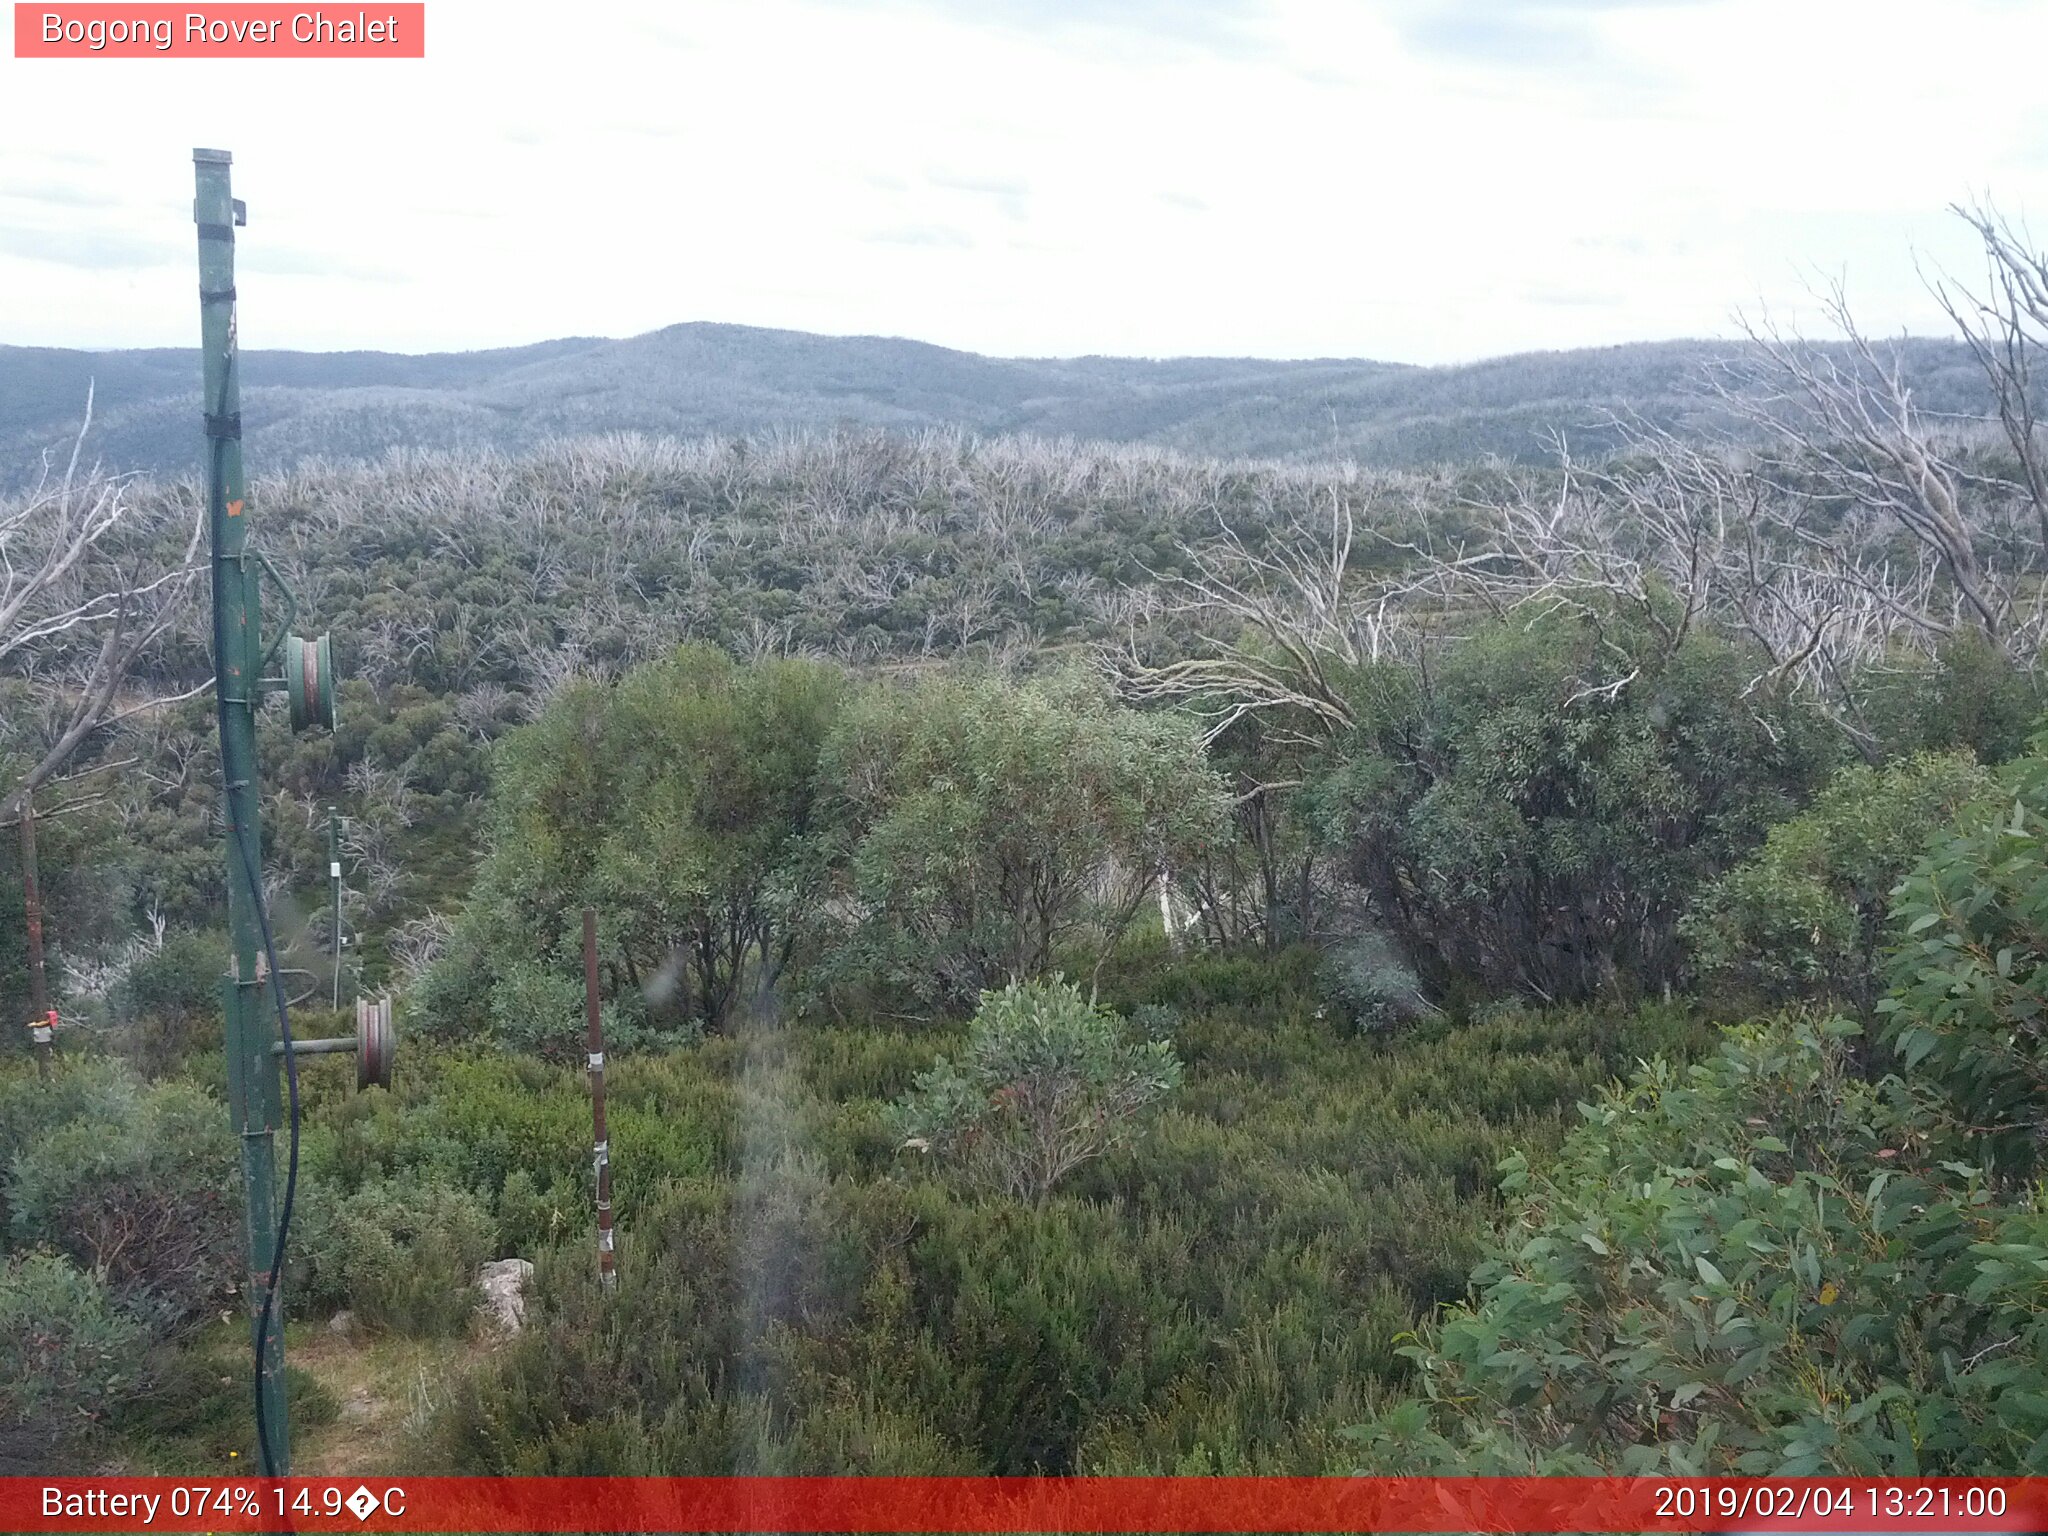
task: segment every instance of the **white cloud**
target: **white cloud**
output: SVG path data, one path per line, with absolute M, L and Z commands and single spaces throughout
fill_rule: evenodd
M 642 331 L 690 318 L 918 338 L 995 353 L 1349 355 L 1432 362 L 1523 349 L 1726 332 L 1739 304 L 1801 314 L 1803 276 L 1840 270 L 1873 329 L 1940 327 L 1913 271 L 1914 254 L 1969 270 L 1969 247 L 1943 205 L 1988 189 L 2013 213 L 2048 213 L 2048 139 L 2031 96 L 2002 86 L 1985 60 L 2037 57 L 2048 42 L 2048 7 L 1954 0 L 1939 11 L 1878 0 L 1207 0 L 970 4 L 963 0 L 622 0 L 596 8 L 519 0 L 430 0 L 426 61 L 0 60 L 0 341 L 87 346 L 188 344 L 196 331 L 191 273 L 153 253 L 189 250 L 190 146 L 229 146 L 252 219 L 243 239 L 245 344 L 419 350 Z

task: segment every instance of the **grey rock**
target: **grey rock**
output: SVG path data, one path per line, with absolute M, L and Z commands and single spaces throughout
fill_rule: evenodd
M 534 1265 L 525 1259 L 511 1258 L 486 1263 L 478 1270 L 477 1286 L 482 1298 L 482 1308 L 495 1324 L 508 1333 L 517 1334 L 523 1325 L 525 1306 L 524 1288 L 533 1273 Z

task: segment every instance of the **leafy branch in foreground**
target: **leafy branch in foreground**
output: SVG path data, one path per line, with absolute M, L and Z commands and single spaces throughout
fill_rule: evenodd
M 1841 1020 L 1795 1015 L 1731 1030 L 1719 1058 L 1682 1072 L 1657 1062 L 1583 1113 L 1588 1121 L 1547 1176 L 1512 1157 L 1505 1186 L 1522 1201 L 1501 1257 L 1476 1272 L 1477 1295 L 1405 1351 L 1417 1367 L 1420 1395 L 1358 1431 L 1370 1464 L 1405 1471 L 1801 1475 L 1912 1475 L 2048 1469 L 2048 1399 L 2039 1390 L 2038 1365 L 2048 1340 L 2048 1217 L 2034 1197 L 2001 1206 L 1980 1170 L 1958 1159 L 1939 1115 L 1896 1078 L 1874 1086 L 1855 1075 L 1848 1047 L 1858 1030 Z

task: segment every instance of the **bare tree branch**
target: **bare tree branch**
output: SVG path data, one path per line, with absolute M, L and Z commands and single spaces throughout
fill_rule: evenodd
M 146 570 L 155 529 L 139 525 L 127 494 L 128 479 L 80 464 L 93 417 L 91 393 L 61 476 L 53 481 L 47 456 L 35 486 L 23 497 L 0 503 L 0 683 L 27 690 L 31 708 L 21 712 L 34 728 L 12 730 L 0 746 L 28 765 L 0 787 L 0 819 L 17 817 L 25 800 L 62 771 L 95 732 L 109 724 L 197 693 L 207 686 L 151 688 L 138 700 L 131 690 L 178 621 L 203 569 L 198 557 L 204 514 L 195 517 L 181 557 L 168 569 Z

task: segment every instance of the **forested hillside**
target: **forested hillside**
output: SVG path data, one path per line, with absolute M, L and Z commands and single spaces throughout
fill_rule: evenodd
M 1963 1474 L 2048 1470 L 2048 1214 L 2041 1208 L 2048 1013 L 2048 477 L 2034 366 L 2048 311 L 1973 338 L 1980 413 L 1940 352 L 1760 340 L 1708 422 L 1660 420 L 1657 353 L 1614 436 L 1529 464 L 1477 460 L 1417 470 L 905 427 L 996 365 L 946 354 L 901 374 L 907 420 L 834 432 L 566 437 L 271 468 L 240 510 L 343 676 L 332 730 L 261 714 L 267 973 L 307 1037 L 345 1029 L 328 1000 L 394 994 L 404 1041 L 394 1085 L 351 1094 L 347 1062 L 305 1062 L 287 1284 L 301 1471 L 1322 1474 L 1347 1471 Z M 236 1163 L 222 1091 L 220 774 L 193 481 L 108 475 L 84 447 L 0 508 L 0 1015 L 28 1011 L 21 833 L 33 806 L 58 1059 L 0 1035 L 0 1466 L 213 1472 L 251 1453 Z M 574 376 L 607 411 L 618 348 L 660 373 L 675 337 L 480 360 L 466 391 L 555 410 Z M 586 909 L 610 1073 L 618 1286 L 597 1280 L 583 988 Z M 1443 420 L 1581 386 L 1573 355 L 1397 385 Z M 517 1329 L 478 1315 L 479 1272 L 492 1259 L 530 1262 Z M 425 389 L 439 360 L 361 359 L 361 389 Z M 1206 364 L 1158 364 L 1160 394 L 1223 387 Z M 341 933 L 328 909 L 328 807 L 341 814 Z M 1133 364 L 1046 367 L 1111 396 Z M 1984 228 L 1989 259 L 2038 271 L 1998 225 Z M 1015 372 L 1009 409 L 1054 410 Z
M 491 352 L 420 355 L 251 351 L 244 354 L 244 420 L 253 461 L 284 469 L 305 458 L 376 458 L 391 448 L 516 449 L 544 438 L 626 431 L 677 436 L 874 427 L 905 431 L 934 427 L 1117 443 L 1148 443 L 1208 456 L 1343 459 L 1396 468 L 1468 463 L 1493 454 L 1520 463 L 1541 461 L 1558 431 L 1596 452 L 1617 442 L 1608 418 L 1625 410 L 1667 427 L 1700 431 L 1729 419 L 1704 393 L 1704 366 L 1747 350 L 1732 344 L 1675 342 L 1532 354 L 1438 369 L 1345 359 L 1282 362 L 1245 359 L 997 359 L 896 339 L 821 335 L 691 323 L 623 340 L 568 339 Z M 196 469 L 197 354 L 180 350 L 91 353 L 0 346 L 0 480 L 19 475 L 38 449 L 73 429 L 91 381 L 99 399 L 98 450 L 111 467 L 175 473 Z M 1930 340 L 1907 345 L 1904 360 L 1920 399 L 1929 410 L 1982 410 L 1987 399 L 1981 374 L 1960 343 Z

